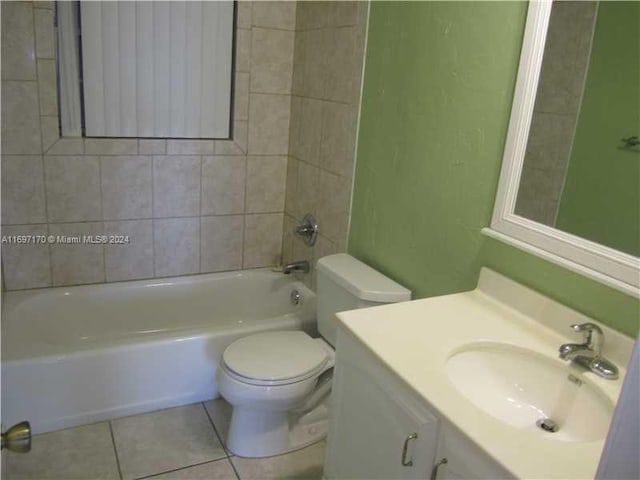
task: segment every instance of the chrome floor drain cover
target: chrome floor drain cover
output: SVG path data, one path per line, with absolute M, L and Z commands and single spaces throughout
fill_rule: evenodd
M 558 431 L 559 428 L 557 424 L 553 420 L 546 418 L 542 418 L 542 419 L 537 420 L 536 425 L 544 431 L 552 433 Z

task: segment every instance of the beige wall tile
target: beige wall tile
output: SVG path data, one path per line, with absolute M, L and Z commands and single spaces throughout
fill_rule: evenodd
M 337 253 L 341 253 L 338 249 L 336 244 L 324 236 L 320 235 L 317 238 L 317 242 L 314 249 L 314 259 L 313 264 L 315 265 L 319 259 L 323 258 L 323 257 Z
M 153 160 L 153 187 L 154 217 L 194 216 L 200 214 L 200 175 L 201 167 L 200 156 L 156 156 Z
M 334 244 L 337 252 L 345 252 L 347 251 L 348 239 L 348 230 L 347 233 L 343 238 L 333 241 Z
M 280 212 L 284 210 L 287 167 L 287 157 L 283 156 L 261 156 L 251 157 L 247 157 L 247 174 L 246 211 L 249 213 Z
M 250 75 L 247 73 L 237 73 L 235 77 L 234 106 L 234 120 L 248 120 L 249 90 Z
M 293 246 L 293 261 L 308 261 L 311 267 L 313 260 L 314 247 L 307 246 L 302 239 L 295 236 L 294 235 L 292 244 Z M 314 275 L 310 273 L 305 274 L 295 274 L 296 279 L 302 282 L 311 289 L 315 289 L 314 280 Z M 300 224 L 297 221 L 296 225 Z M 311 272 L 313 270 L 312 266 Z
M 32 443 L 32 449 L 28 455 L 19 454 L 7 455 L 7 478 L 34 479 L 52 478 L 65 479 L 114 479 L 119 478 L 118 466 L 108 422 L 94 424 L 60 430 L 35 436 Z
M 42 8 L 51 9 L 51 10 L 55 9 L 55 1 L 51 0 L 34 0 L 33 3 L 35 8 Z
M 329 8 L 332 2 L 324 1 L 307 0 L 298 2 L 297 9 L 296 30 L 304 30 L 322 28 L 327 26 Z
M 529 138 L 527 144 L 524 163 L 526 167 L 548 170 L 564 170 L 569 161 L 574 132 L 576 117 L 570 114 L 568 115 L 538 112 L 534 112 Z
M 252 2 L 245 0 L 240 0 L 236 3 L 237 7 L 237 28 L 247 29 L 251 28 L 252 14 Z
M 288 154 L 297 158 L 299 157 L 299 133 L 302 116 L 302 97 L 294 96 L 291 97 L 290 118 L 289 141 L 289 147 Z
M 236 29 L 236 47 L 235 70 L 238 72 L 250 72 L 251 48 L 251 30 L 245 29 Z
M 319 259 L 332 254 L 343 252 L 346 250 L 344 249 L 340 249 L 338 245 L 321 235 L 318 235 L 316 244 L 313 249 L 313 259 L 311 262 L 312 267 L 310 273 L 312 281 L 312 289 L 316 290 L 317 282 L 316 266 Z
M 221 216 L 201 217 L 201 272 L 211 272 L 241 269 L 242 265 L 244 222 L 244 217 L 241 215 L 227 215 Z
M 347 98 L 344 77 L 352 59 L 359 55 L 349 41 L 361 41 L 359 29 L 331 28 L 362 24 L 363 6 L 351 3 L 309 2 L 299 5 L 285 2 L 254 4 L 242 1 L 238 6 L 238 34 L 234 112 L 234 139 L 230 141 L 169 141 L 161 139 L 58 139 L 56 88 L 43 88 L 51 84 L 53 60 L 41 61 L 40 104 L 34 81 L 12 86 L 11 99 L 3 103 L 3 118 L 6 105 L 14 104 L 20 121 L 10 127 L 17 133 L 7 141 L 7 128 L 3 127 L 3 146 L 6 152 L 39 154 L 41 124 L 44 148 L 63 157 L 46 156 L 47 194 L 53 197 L 50 222 L 69 222 L 105 219 L 143 218 L 151 215 L 151 181 L 155 186 L 156 216 L 224 215 L 219 217 L 194 218 L 155 220 L 153 230 L 172 231 L 174 236 L 164 241 L 165 260 L 153 259 L 152 273 L 159 264 L 160 276 L 241 267 L 238 251 L 245 255 L 244 264 L 250 268 L 281 254 L 283 215 L 249 215 L 244 220 L 239 214 L 284 210 L 286 194 L 287 223 L 309 211 L 325 217 L 336 213 L 336 226 L 329 225 L 327 235 L 337 235 L 338 239 L 323 237 L 334 249 L 345 243 L 341 229 L 349 215 L 341 212 L 337 201 L 323 205 L 339 183 L 343 188 L 348 182 L 313 166 L 317 165 L 343 175 L 351 175 L 348 151 L 354 142 L 349 130 L 353 117 L 345 105 L 330 105 L 323 118 L 323 104 L 316 99 L 289 98 L 292 88 L 295 93 L 320 98 Z M 31 48 L 31 74 L 23 58 L 16 59 L 16 70 L 35 81 L 35 49 L 39 58 L 54 58 L 53 34 L 50 9 L 22 17 L 32 28 L 8 36 L 3 27 L 3 54 L 10 41 L 18 45 L 14 50 Z M 149 270 L 149 259 L 130 245 L 122 250 L 110 248 L 107 263 L 107 280 L 144 277 Z M 261 245 L 224 244 L 240 230 L 254 239 L 269 232 L 272 237 Z M 148 222 L 109 222 L 107 226 L 125 225 L 150 227 Z M 91 172 L 95 161 L 101 162 L 102 180 Z M 216 224 L 228 223 L 230 229 L 206 233 Z M 9 71 L 6 67 L 13 59 L 3 55 L 3 78 Z M 286 95 L 249 93 L 249 89 L 282 93 Z M 135 257 L 141 254 L 145 268 L 135 266 Z M 252 155 L 247 171 L 245 156 L 250 146 Z M 293 34 L 297 14 L 297 30 L 324 29 Z M 176 245 L 181 253 L 176 260 L 171 258 Z M 18 203 L 29 211 L 37 211 L 26 202 Z M 52 4 L 42 1 L 37 8 L 50 8 Z M 104 155 L 101 159 L 78 157 L 86 155 Z M 28 201 L 39 202 L 37 193 L 28 197 Z M 159 157 L 167 152 L 185 157 Z M 24 95 L 14 95 L 20 88 L 31 93 Z M 297 198 L 298 188 L 306 191 L 303 198 Z M 294 238 L 285 233 L 293 251 Z M 156 161 L 136 155 L 156 155 Z M 103 192 L 89 200 L 96 188 Z M 316 248 L 303 254 L 313 257 Z M 13 194 L 8 186 L 2 196 Z M 305 161 L 285 157 L 289 153 Z M 195 155 L 211 155 L 201 161 Z M 134 264 L 131 271 L 126 270 L 128 262 Z M 338 92 L 327 83 L 338 84 Z M 236 258 L 227 265 L 224 258 Z M 97 269 L 104 276 L 104 264 Z M 279 223 L 279 233 L 271 226 Z M 186 239 L 175 232 L 186 232 Z M 30 221 L 40 221 L 35 214 Z
M 289 136 L 290 97 L 281 95 L 250 94 L 249 144 L 248 149 L 250 154 L 263 154 L 270 155 L 286 154 L 288 149 Z
M 363 1 L 334 1 L 329 2 L 328 11 L 328 26 L 332 27 L 349 26 L 355 26 L 360 24 L 363 20 L 363 14 L 365 14 L 369 2 Z
M 541 73 L 536 102 L 536 109 L 540 111 L 559 113 L 578 113 L 587 66 L 589 61 L 594 19 L 597 6 L 597 2 L 558 2 L 553 5 L 550 21 L 549 32 L 546 39 L 543 68 Z
M 246 121 L 235 121 L 231 140 L 219 140 L 215 141 L 215 151 L 216 155 L 245 155 L 247 150 L 248 122 Z
M 251 79 L 251 92 L 266 93 L 289 94 L 291 90 L 293 63 L 294 32 L 288 31 L 254 28 L 252 32 Z
M 166 153 L 166 140 L 162 139 L 138 139 L 138 151 L 140 155 L 161 155 Z
M 364 40 L 363 29 L 356 27 L 342 27 L 328 30 L 328 36 L 326 82 L 324 86 L 323 98 L 332 100 L 357 104 L 359 100 L 361 83 L 361 75 L 363 56 L 362 52 Z
M 39 2 L 35 7 L 43 9 L 22 17 L 31 27 L 9 35 L 3 27 L 3 50 L 12 42 L 31 51 L 31 73 L 24 77 L 35 80 L 35 49 L 40 60 L 40 103 L 34 81 L 12 86 L 11 100 L 3 103 L 3 117 L 7 105 L 18 104 L 14 110 L 25 118 L 10 127 L 18 134 L 11 137 L 3 127 L 5 153 L 13 151 L 21 154 L 40 153 L 40 125 L 45 149 L 50 154 L 45 159 L 47 195 L 52 198 L 49 221 L 70 222 L 148 218 L 152 202 L 151 182 L 155 182 L 156 216 L 185 216 L 243 214 L 246 208 L 258 212 L 283 211 L 291 108 L 289 95 L 253 95 L 250 103 L 248 93 L 252 79 L 254 88 L 290 94 L 294 51 L 295 3 L 282 2 L 257 5 L 254 12 L 252 2 L 242 2 L 238 7 L 238 31 L 236 91 L 234 141 L 166 141 L 162 139 L 141 139 L 59 138 L 57 119 L 57 96 L 52 75 L 54 64 L 52 2 Z M 205 178 L 207 160 L 191 159 L 185 161 L 151 160 L 136 155 L 210 155 L 227 155 L 228 170 L 221 169 L 209 179 Z M 308 16 L 307 27 L 326 26 L 329 15 L 337 16 L 329 4 L 309 5 L 315 14 Z M 249 117 L 252 121 L 251 144 L 256 155 L 281 156 L 261 162 L 256 158 L 252 165 L 251 178 L 247 178 L 245 158 L 249 142 Z M 107 281 L 122 278 L 142 278 L 135 272 L 114 273 L 124 261 L 107 264 Z M 159 268 L 164 276 L 170 271 L 181 272 L 194 270 L 183 266 L 194 260 L 183 255 L 176 268 L 169 263 Z M 187 240 L 198 247 L 197 258 L 202 265 L 219 265 L 221 261 L 215 257 L 200 259 L 200 225 L 197 238 Z M 310 128 L 302 134 L 312 136 L 308 146 L 313 151 L 320 128 Z M 222 170 L 229 174 L 224 191 L 215 185 L 216 181 L 222 185 Z M 136 250 L 129 246 L 123 250 L 111 249 L 125 257 Z M 299 172 L 291 167 L 291 183 L 297 185 Z M 3 79 L 8 72 L 6 63 L 11 60 L 8 55 L 3 60 Z M 307 109 L 305 122 L 312 124 L 317 115 L 307 119 L 313 107 Z M 18 89 L 29 91 L 28 95 L 14 95 Z M 326 49 L 326 36 L 321 36 L 320 46 Z M 252 53 L 252 28 L 257 31 Z M 27 199 L 32 202 L 40 201 L 35 193 Z M 317 156 L 302 154 L 318 164 Z M 245 182 L 249 183 L 251 191 L 245 193 Z M 213 196 L 207 194 L 207 185 L 212 188 Z M 282 230 L 275 239 L 281 243 Z M 28 128 L 31 116 L 35 127 Z M 307 72 L 302 64 L 302 80 Z M 129 224 L 115 221 L 107 225 Z M 350 16 L 343 12 L 341 22 Z M 11 193 L 10 188 L 5 188 L 4 196 Z M 29 221 L 40 221 L 36 214 Z M 104 263 L 98 273 L 104 275 Z M 136 225 L 149 224 L 144 222 L 131 222 Z M 236 247 L 244 252 L 241 242 Z M 101 158 L 82 157 L 86 154 Z M 3 24 L 9 17 L 3 14 Z M 2 4 L 3 13 L 9 8 Z M 304 47 L 299 53 L 304 58 Z M 99 166 L 95 176 L 96 161 Z
M 210 155 L 214 153 L 214 140 L 175 140 L 169 139 L 167 142 L 167 153 L 170 155 Z
M 289 234 L 291 245 L 290 259 L 282 263 L 294 261 L 307 260 L 310 265 L 310 272 L 306 274 L 297 274 L 296 278 L 312 289 L 316 291 L 316 266 L 317 262 L 320 258 L 345 250 L 339 250 L 337 244 L 328 239 L 323 235 L 318 235 L 315 246 L 311 247 L 307 246 L 302 240 L 287 232 L 285 227 L 285 239 Z M 288 217 L 292 223 L 290 228 L 293 229 L 299 222 L 290 217 Z M 285 225 L 287 222 L 287 217 L 285 217 Z M 283 253 L 286 248 L 283 247 Z
M 155 275 L 157 277 L 189 274 L 198 273 L 200 268 L 200 217 L 195 217 L 183 218 L 159 219 L 153 220 L 154 235 Z
M 246 154 L 238 145 L 235 141 L 231 140 L 220 140 L 215 142 L 215 151 L 216 155 L 225 155 L 242 156 Z
M 138 152 L 138 140 L 133 138 L 129 139 L 120 138 L 114 139 L 92 138 L 85 138 L 85 153 L 88 155 L 136 155 Z
M 202 190 L 201 215 L 218 215 L 238 213 L 244 213 L 246 162 L 245 156 L 216 156 L 214 157 L 204 157 L 202 161 Z
M 51 258 L 53 286 L 105 282 L 104 258 L 104 245 L 87 243 L 69 244 L 56 243 L 51 245 Z M 80 236 L 98 236 L 103 234 L 103 224 L 98 222 L 90 222 L 86 223 L 73 223 L 53 224 L 49 226 L 50 235 L 71 237 Z
M 592 35 L 594 23 L 597 19 L 598 2 L 579 2 L 572 6 L 575 8 L 576 23 L 579 23 L 579 33 L 576 33 L 577 38 L 575 71 L 577 79 L 583 80 L 590 61 L 591 54 Z M 565 5 L 557 5 L 553 4 L 552 9 L 565 7 Z
M 237 148 L 240 152 L 240 154 L 245 154 L 248 150 L 248 131 L 249 125 L 248 121 L 235 121 L 233 128 L 233 140 Z M 223 152 L 216 150 L 216 154 L 222 154 Z
M 554 226 L 559 205 L 559 201 L 554 195 L 552 183 L 554 182 L 554 172 L 532 168 L 525 167 L 523 168 L 515 209 L 515 213 L 537 222 L 550 226 Z
M 152 157 L 138 156 L 105 156 L 100 158 L 101 166 L 101 186 L 103 210 L 103 219 L 107 220 L 122 219 L 151 218 L 152 214 Z
M 59 124 L 57 116 L 41 116 L 40 120 L 41 122 L 42 150 L 45 152 L 56 143 L 59 139 Z
M 319 176 L 319 181 L 320 201 L 318 207 L 317 221 L 322 227 L 323 235 L 334 242 L 342 242 L 346 238 L 348 225 L 351 190 L 351 180 L 325 171 L 321 170 Z
M 258 215 L 245 215 L 245 240 L 244 249 L 243 268 L 265 267 L 271 265 L 275 265 L 281 262 L 283 214 L 262 214 Z
M 82 155 L 84 152 L 84 138 L 77 138 L 65 137 L 61 138 L 48 149 L 46 153 L 50 155 Z
M 39 95 L 40 111 L 40 115 L 58 116 L 58 96 L 56 78 L 56 66 L 54 60 L 42 59 L 38 59 L 37 63 Z M 38 10 L 42 12 L 47 10 Z
M 287 162 L 286 187 L 285 194 L 285 212 L 290 215 L 295 216 L 299 214 L 299 212 L 296 204 L 297 200 L 298 176 L 298 160 L 293 157 L 288 157 Z
M 305 47 L 304 58 L 304 66 L 303 95 L 316 98 L 324 98 L 327 91 L 326 85 L 328 78 L 328 56 L 331 52 L 330 51 L 331 40 L 329 31 L 325 29 L 313 30 L 306 32 L 298 33 L 304 37 L 302 41 Z M 350 48 L 346 45 L 345 48 Z
M 353 171 L 355 152 L 355 142 L 357 126 L 357 111 L 355 106 L 330 102 L 325 102 L 322 117 L 322 138 L 320 150 L 320 165 L 336 174 L 348 177 L 353 176 Z
M 323 121 L 324 102 L 318 100 L 307 98 L 302 99 L 301 119 L 298 128 L 298 138 L 296 151 L 298 159 L 317 165 L 320 163 L 320 149 Z
M 296 32 L 294 39 L 294 52 L 293 61 L 292 84 L 292 95 L 303 95 L 305 91 L 304 89 L 305 73 L 306 66 L 305 65 L 307 43 L 310 36 L 305 32 Z
M 102 219 L 99 172 L 99 158 L 84 156 L 45 156 L 45 166 L 46 192 L 49 222 L 72 222 Z
M 296 218 L 301 219 L 306 213 L 311 213 L 317 216 L 321 200 L 320 193 L 321 193 L 319 181 L 320 175 L 320 169 L 305 162 L 298 162 L 297 200 L 294 204 L 295 207 L 292 212 Z
M 49 250 L 47 243 L 13 244 L 2 244 L 2 263 L 4 284 L 7 290 L 47 287 L 51 285 L 51 276 Z M 27 235 L 48 236 L 47 225 L 2 226 L 2 236 L 9 237 L 16 235 Z
M 47 58 L 51 59 L 55 58 L 54 18 L 54 14 L 53 10 L 36 8 L 34 11 L 35 25 L 36 54 L 37 58 Z
M 36 80 L 34 28 L 32 3 L 28 2 L 1 2 L 1 47 L 2 79 L 19 80 Z
M 3 155 L 1 160 L 2 194 L 2 205 L 1 210 L 2 224 L 15 224 L 46 223 L 44 184 L 43 162 L 41 156 L 15 156 Z
M 288 30 L 295 31 L 296 23 L 296 6 L 297 2 L 291 1 L 271 1 L 267 2 L 257 1 L 253 3 L 253 11 L 252 26 Z
M 104 234 L 108 236 L 128 236 L 128 243 L 109 243 L 105 245 L 105 262 L 106 282 L 121 281 L 153 277 L 154 273 L 153 234 L 152 220 L 135 220 L 131 221 L 104 222 Z
M 2 126 L 1 130 L 2 142 L 1 148 L 3 154 L 41 154 L 40 118 L 38 100 L 38 89 L 36 81 L 2 81 Z
M 283 231 L 282 236 L 283 240 L 282 253 L 282 264 L 286 264 L 295 261 L 294 254 L 294 240 L 295 242 L 294 230 L 298 223 L 296 219 L 289 215 L 285 213 L 283 224 Z

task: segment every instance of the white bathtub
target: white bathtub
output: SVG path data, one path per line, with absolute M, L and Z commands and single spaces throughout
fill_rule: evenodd
M 270 330 L 303 330 L 315 335 L 315 294 L 293 278 L 264 269 L 174 278 L 3 293 L 2 302 L 2 429 L 22 420 L 30 420 L 34 433 L 42 432 L 214 398 L 218 395 L 215 380 L 215 372 L 223 349 L 234 340 L 252 333 Z M 295 288 L 302 294 L 302 302 L 295 307 L 290 300 L 290 294 Z

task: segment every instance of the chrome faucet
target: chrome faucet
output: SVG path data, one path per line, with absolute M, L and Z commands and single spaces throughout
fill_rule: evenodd
M 297 273 L 309 273 L 310 269 L 309 261 L 299 261 L 284 265 L 282 268 L 282 273 L 286 274 Z
M 559 357 L 564 360 L 571 361 L 589 370 L 606 379 L 614 379 L 618 378 L 618 368 L 608 360 L 601 356 L 602 347 L 604 342 L 604 336 L 600 327 L 593 323 L 573 324 L 571 327 L 574 331 L 583 333 L 584 337 L 584 342 L 580 344 L 572 343 L 562 344 L 559 349 Z

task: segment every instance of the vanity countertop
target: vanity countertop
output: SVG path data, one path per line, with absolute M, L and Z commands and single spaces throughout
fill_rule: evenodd
M 503 422 L 477 407 L 461 394 L 448 377 L 447 360 L 466 345 L 482 342 L 493 342 L 515 346 L 535 352 L 560 366 L 572 370 L 599 389 L 613 404 L 617 401 L 633 346 L 633 340 L 603 325 L 605 341 L 603 355 L 619 366 L 620 374 L 618 380 L 607 380 L 568 364 L 558 358 L 558 348 L 562 343 L 575 342 L 580 339 L 570 328 L 571 324 L 594 321 L 484 267 L 476 290 L 468 292 L 344 312 L 337 314 L 341 326 L 366 346 L 432 408 L 463 432 L 487 454 L 518 478 L 594 478 L 604 444 L 605 438 L 592 441 L 562 441 L 544 432 L 520 429 Z

